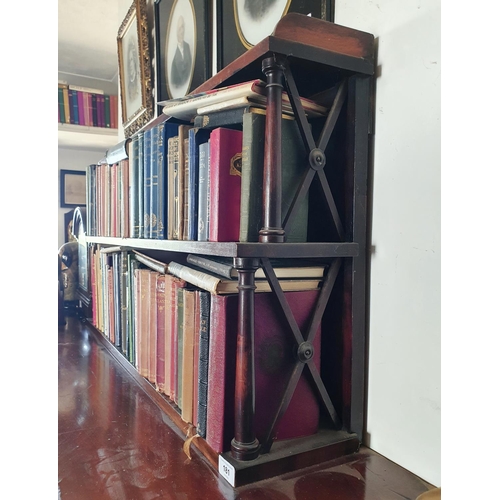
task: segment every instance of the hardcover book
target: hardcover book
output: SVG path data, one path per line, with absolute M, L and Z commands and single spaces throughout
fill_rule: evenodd
M 226 279 L 173 261 L 168 264 L 168 272 L 184 280 L 189 283 L 213 294 L 222 295 L 233 294 L 238 292 L 238 280 L 232 279 Z M 312 278 L 308 279 L 284 279 L 278 280 L 283 291 L 302 290 L 311 290 L 318 289 L 321 284 L 322 278 Z M 271 288 L 267 279 L 255 279 L 255 293 L 270 292 Z
M 199 145 L 204 142 L 208 141 L 210 133 L 206 130 L 195 128 L 191 128 L 188 133 L 188 163 L 186 172 L 185 183 L 185 231 L 184 240 L 196 241 L 198 233 L 198 221 L 199 181 Z
M 157 300 L 156 305 L 157 310 L 156 317 L 157 322 L 156 327 L 157 336 L 156 343 L 156 387 L 159 392 L 165 393 L 165 309 L 166 305 L 165 294 L 165 274 L 158 274 L 156 281 L 156 296 Z
M 143 156 L 144 172 L 143 207 L 144 219 L 143 234 L 144 238 L 149 239 L 151 236 L 150 217 L 151 203 L 151 188 L 152 170 L 151 157 L 152 135 L 152 129 L 148 129 L 144 131 L 144 151 Z
M 241 208 L 239 242 L 257 242 L 259 238 L 259 231 L 263 227 L 262 210 L 263 175 L 265 132 L 265 116 L 258 113 L 246 113 L 243 118 L 243 143 L 241 185 Z M 298 126 L 295 120 L 282 119 L 282 197 L 281 212 L 284 219 L 291 205 L 301 181 L 307 165 L 307 156 L 299 130 Z M 305 199 L 298 209 L 292 227 L 286 237 L 286 242 L 307 242 L 308 202 L 308 194 Z
M 217 89 L 209 90 L 205 92 L 187 95 L 176 99 L 161 102 L 157 103 L 163 107 L 163 113 L 187 121 L 191 121 L 196 114 L 203 114 L 197 111 L 211 105 L 215 106 L 230 100 L 245 97 L 251 97 L 265 102 L 266 90 L 266 83 L 257 79 Z M 304 107 L 320 115 L 326 115 L 327 110 L 322 106 L 308 99 L 301 98 Z M 289 102 L 289 98 L 284 91 L 283 98 L 284 102 Z
M 151 128 L 151 138 L 150 161 L 151 174 L 150 187 L 150 197 L 149 201 L 150 205 L 149 212 L 149 239 L 157 239 L 158 235 L 157 219 L 158 213 L 158 192 L 159 188 L 158 181 L 158 142 L 159 126 L 157 124 Z
M 213 130 L 210 135 L 210 177 L 209 196 L 210 200 L 209 217 L 209 241 L 218 242 L 238 241 L 240 220 L 241 186 L 241 173 L 242 131 L 220 127 Z
M 315 263 L 301 259 L 276 259 L 271 261 L 272 265 L 277 278 L 323 278 L 326 266 L 326 264 Z M 238 270 L 233 267 L 233 259 L 229 258 L 194 254 L 188 254 L 186 258 L 187 263 L 213 274 L 229 279 L 238 279 Z M 255 278 L 260 279 L 266 279 L 265 274 L 262 268 L 258 268 L 255 273 Z
M 183 333 L 182 360 L 182 382 L 181 386 L 182 396 L 182 409 L 181 418 L 186 422 L 193 423 L 193 397 L 194 375 L 194 346 L 195 342 L 194 338 L 195 312 L 195 297 L 196 291 L 192 288 L 183 288 L 183 325 L 182 329 Z
M 254 341 L 255 363 L 255 421 L 256 436 L 260 442 L 264 442 L 273 419 L 277 412 L 296 361 L 290 340 L 292 336 L 274 294 L 261 294 L 255 296 L 255 320 Z M 234 408 L 236 344 L 236 329 L 238 314 L 238 295 L 219 296 L 211 295 L 208 383 L 210 388 L 208 395 L 206 441 L 218 454 L 229 450 L 231 440 L 234 436 Z M 277 424 L 273 438 L 277 440 L 306 436 L 316 433 L 319 425 L 319 403 L 304 371 L 300 378 L 289 405 L 281 420 Z M 318 296 L 318 291 L 286 292 L 285 297 L 301 330 L 308 326 L 311 320 Z M 321 331 L 317 331 L 314 341 L 314 362 L 319 371 L 320 365 Z
M 167 233 L 168 239 L 178 239 L 174 237 L 176 224 L 176 196 L 178 199 L 178 192 L 177 194 L 178 185 L 175 181 L 175 177 L 178 175 L 179 159 L 179 147 L 178 149 L 179 139 L 178 135 L 168 139 L 168 179 L 167 222 Z
M 198 333 L 199 339 L 199 354 L 198 373 L 197 377 L 198 383 L 198 395 L 197 402 L 198 406 L 197 415 L 197 431 L 200 436 L 206 438 L 207 409 L 208 389 L 209 344 L 210 332 L 210 294 L 205 291 L 199 291 L 199 329 Z
M 138 196 L 139 184 L 139 134 L 137 134 L 132 137 L 131 141 L 129 163 L 129 229 L 131 238 L 139 238 L 139 200 Z
M 198 195 L 198 217 L 197 240 L 200 241 L 208 241 L 209 232 L 209 210 L 210 200 L 209 196 L 210 174 L 210 160 L 209 156 L 210 152 L 210 140 L 203 142 L 199 145 L 199 159 L 198 168 L 199 172 Z

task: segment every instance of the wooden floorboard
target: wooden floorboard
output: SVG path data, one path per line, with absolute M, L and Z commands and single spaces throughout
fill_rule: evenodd
M 318 465 L 284 474 L 234 489 L 216 473 L 203 456 L 195 448 L 190 461 L 182 449 L 184 440 L 181 432 L 130 373 L 97 341 L 94 329 L 69 316 L 65 325 L 59 328 L 58 406 L 59 413 L 58 468 L 60 499 L 65 500 L 205 499 L 332 500 L 413 500 L 421 493 L 433 488 L 431 485 L 366 447 L 361 447 L 359 452 Z

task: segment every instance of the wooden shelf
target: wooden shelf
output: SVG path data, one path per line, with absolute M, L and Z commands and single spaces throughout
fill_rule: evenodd
M 207 255 L 234 257 L 300 258 L 307 258 L 356 257 L 359 253 L 359 244 L 354 242 L 312 243 L 275 243 L 205 242 L 185 241 L 106 237 L 97 237 L 87 236 L 85 242 L 139 249 L 171 252 L 192 253 Z
M 109 148 L 117 144 L 118 138 L 118 129 L 114 129 L 98 127 L 93 127 L 70 124 L 66 124 L 58 123 L 58 146 L 68 148 L 97 150 L 103 153 Z

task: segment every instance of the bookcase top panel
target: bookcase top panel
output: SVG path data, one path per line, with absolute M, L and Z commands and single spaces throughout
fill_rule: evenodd
M 230 85 L 238 82 L 262 77 L 261 61 L 272 53 L 287 56 L 306 78 L 310 86 L 311 80 L 330 82 L 329 76 L 341 72 L 348 72 L 374 75 L 374 38 L 371 34 L 300 14 L 292 13 L 283 17 L 277 25 L 273 35 L 266 37 L 192 92 L 202 92 L 223 85 Z

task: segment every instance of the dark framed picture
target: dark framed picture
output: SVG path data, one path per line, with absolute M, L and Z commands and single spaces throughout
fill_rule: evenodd
M 146 7 L 146 0 L 134 0 L 125 17 L 119 29 L 117 40 L 118 44 L 118 57 L 121 99 L 122 119 L 125 137 L 129 137 L 151 120 L 153 116 L 153 107 L 151 65 Z
M 334 0 L 217 0 L 217 71 L 219 71 L 246 51 L 271 34 L 279 20 L 285 15 L 292 12 L 303 14 L 333 22 L 334 10 Z
M 211 3 L 207 0 L 155 0 L 156 63 L 156 103 L 171 99 L 185 96 L 207 80 L 211 75 L 211 28 Z
M 60 169 L 60 207 L 69 207 L 86 206 L 86 171 L 80 171 L 68 170 Z

